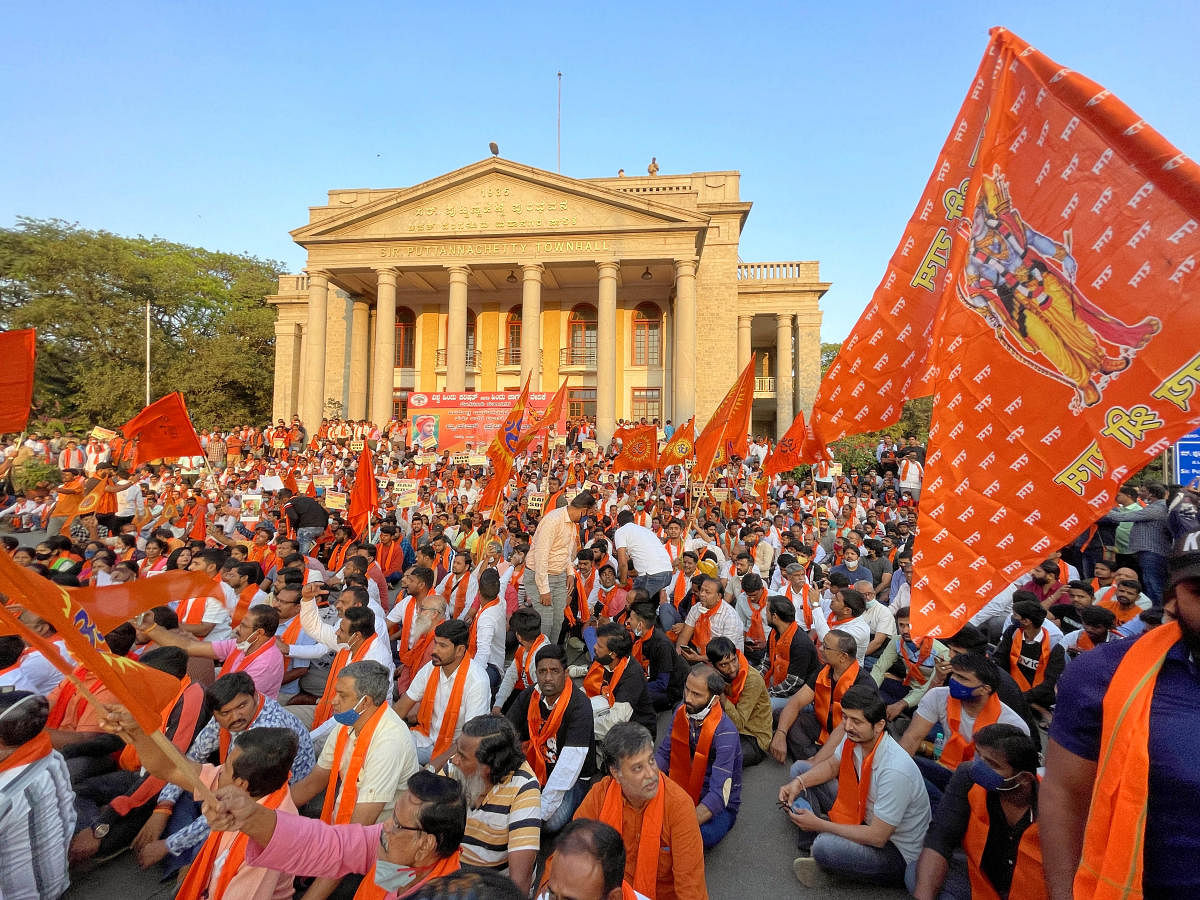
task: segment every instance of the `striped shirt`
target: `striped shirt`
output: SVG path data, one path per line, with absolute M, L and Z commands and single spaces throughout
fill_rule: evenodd
M 469 810 L 461 850 L 461 865 L 492 869 L 507 874 L 509 853 L 525 850 L 540 851 L 541 804 L 539 783 L 526 762 L 518 770 L 505 781 L 493 787 L 485 796 L 479 808 Z
M 57 751 L 47 757 L 0 774 L 0 896 L 6 900 L 52 900 L 61 896 L 70 886 L 67 851 L 76 825 L 74 796 L 66 763 Z

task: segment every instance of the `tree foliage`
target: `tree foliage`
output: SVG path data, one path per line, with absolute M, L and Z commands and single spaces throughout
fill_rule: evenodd
M 34 397 L 34 421 L 59 420 L 77 425 L 120 425 L 144 406 L 145 310 L 149 301 L 151 313 L 151 398 L 177 390 L 183 393 L 197 427 L 265 420 L 270 414 L 274 343 L 273 314 L 263 298 L 273 292 L 282 264 L 179 244 L 159 238 L 131 237 L 84 229 L 64 221 L 21 218 L 13 229 L 0 229 L 0 329 L 35 327 L 39 335 Z

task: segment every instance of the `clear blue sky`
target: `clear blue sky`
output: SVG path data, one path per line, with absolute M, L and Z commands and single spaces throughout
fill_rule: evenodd
M 825 340 L 844 338 L 878 283 L 974 73 L 992 25 L 1003 24 L 1060 62 L 1107 86 L 1190 156 L 1200 143 L 1200 67 L 1195 63 L 1200 4 L 1193 2 L 1098 2 L 656 3 L 251 3 L 216 2 L 5 4 L 5 50 L 0 65 L 0 222 L 10 226 L 16 216 L 55 217 L 121 233 L 148 235 L 275 259 L 297 272 L 305 259 L 288 235 L 331 188 L 402 187 L 485 157 L 493 139 L 507 158 L 552 170 L 555 166 L 555 71 L 563 70 L 563 173 L 581 177 L 643 172 L 652 154 L 664 173 L 736 168 L 742 172 L 742 197 L 755 203 L 740 250 L 744 260 L 819 259 L 832 289 L 823 302 Z

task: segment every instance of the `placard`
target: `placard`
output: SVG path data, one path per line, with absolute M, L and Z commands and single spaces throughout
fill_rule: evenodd
M 720 502 L 724 502 L 729 499 L 730 492 L 728 488 L 710 488 L 710 494 L 715 501 Z
M 272 447 L 275 449 L 286 449 L 287 445 L 287 438 L 272 438 Z
M 244 524 L 251 525 L 257 523 L 261 516 L 262 498 L 261 494 L 244 494 L 241 498 L 240 519 Z
M 347 494 L 343 492 L 328 491 L 324 497 L 324 504 L 328 510 L 347 510 Z
M 544 492 L 536 492 L 529 495 L 527 502 L 527 507 L 529 511 L 537 512 L 541 512 L 545 505 L 548 495 Z
M 418 502 L 419 484 L 418 480 L 414 479 L 402 479 L 396 482 L 395 495 L 397 508 L 407 508 L 416 506 Z
M 492 392 L 462 392 L 410 393 L 407 402 L 409 421 L 408 443 L 422 449 L 461 450 L 469 444 L 475 447 L 487 446 L 501 427 L 518 396 L 516 392 L 496 391 Z M 553 396 L 553 392 L 530 392 L 525 416 L 544 414 Z M 559 425 L 566 420 L 564 415 Z
M 306 478 L 296 478 L 297 495 L 306 495 L 312 485 L 312 479 Z
M 598 451 L 598 443 L 594 440 L 588 439 L 584 439 L 581 443 L 583 451 L 594 453 Z
M 836 478 L 843 476 L 843 467 L 841 463 L 831 463 L 829 467 L 829 473 L 831 477 Z
M 486 454 L 479 454 L 473 453 L 469 455 L 468 464 L 473 467 L 487 467 L 489 464 L 489 460 Z
M 348 445 L 351 452 L 360 453 L 364 448 L 366 442 L 362 439 L 358 439 L 354 440 L 351 440 Z
M 103 441 L 110 441 L 118 437 L 118 432 L 107 429 L 96 425 L 90 432 L 90 437 Z
M 451 463 L 456 466 L 465 466 L 470 464 L 471 453 L 463 452 L 457 452 L 451 455 Z
M 328 492 L 333 488 L 335 477 L 331 474 L 318 474 L 313 477 L 313 483 L 315 488 Z
M 439 454 L 435 453 L 421 453 L 415 456 L 415 461 L 417 465 L 431 465 L 438 462 L 440 458 Z

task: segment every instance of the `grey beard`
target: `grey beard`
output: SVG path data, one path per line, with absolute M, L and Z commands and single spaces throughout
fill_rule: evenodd
M 472 775 L 464 775 L 463 790 L 469 808 L 478 808 L 484 798 L 490 789 L 488 782 L 477 772 Z

